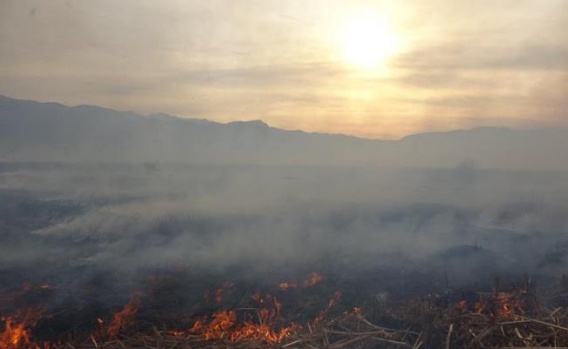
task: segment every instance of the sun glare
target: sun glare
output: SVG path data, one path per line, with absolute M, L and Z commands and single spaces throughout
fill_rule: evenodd
M 372 69 L 377 68 L 384 64 L 390 57 L 399 51 L 401 44 L 400 40 L 397 34 L 389 25 L 385 18 L 384 18 L 377 13 L 367 12 L 355 16 L 348 20 L 341 30 L 340 35 L 341 42 L 340 42 L 343 58 L 349 63 L 363 69 Z

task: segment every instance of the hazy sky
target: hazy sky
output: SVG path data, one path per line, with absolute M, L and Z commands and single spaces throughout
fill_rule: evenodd
M 443 130 L 478 126 L 545 127 L 568 124 L 568 0 L 480 0 L 476 1 L 442 0 L 355 1 L 351 0 L 257 0 L 253 1 L 189 0 L 0 0 L 0 93 L 12 97 L 70 104 L 91 104 L 144 113 L 161 112 L 220 121 L 261 119 L 275 127 L 323 132 L 344 133 L 375 138 L 393 138 L 427 130 Z

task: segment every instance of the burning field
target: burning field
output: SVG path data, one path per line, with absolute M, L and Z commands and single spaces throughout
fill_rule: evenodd
M 331 173 L 328 169 L 256 169 L 197 168 L 166 170 L 151 168 L 110 168 L 95 174 L 90 170 L 51 167 L 38 170 L 19 167 L 2 172 L 0 211 L 0 349 L 123 348 L 481 348 L 568 347 L 568 280 L 565 275 L 567 246 L 565 210 L 561 204 L 533 200 L 510 203 L 498 176 L 482 174 L 472 189 L 462 182 L 424 185 L 427 174 L 355 171 Z M 492 206 L 487 206 L 489 198 L 479 193 L 491 193 Z M 358 180 L 339 186 L 355 175 Z
M 337 276 L 328 277 L 314 272 L 302 280 L 283 281 L 273 285 L 252 284 L 248 281 L 225 282 L 190 303 L 184 294 L 194 292 L 199 286 L 188 271 L 179 270 L 166 274 L 147 276 L 125 304 L 99 304 L 93 299 L 81 299 L 54 306 L 57 289 L 50 285 L 23 285 L 21 289 L 2 293 L 1 306 L 3 327 L 0 336 L 0 349 L 93 348 L 487 348 L 564 347 L 568 345 L 567 297 L 568 281 L 563 277 L 556 286 L 538 293 L 527 275 L 501 289 L 500 280 L 496 278 L 492 289 L 485 292 L 468 289 L 448 290 L 444 293 L 419 293 L 412 297 L 396 295 L 395 290 L 372 294 L 368 290 L 393 282 L 393 277 L 385 274 L 362 280 Z M 426 275 L 413 275 L 417 284 Z

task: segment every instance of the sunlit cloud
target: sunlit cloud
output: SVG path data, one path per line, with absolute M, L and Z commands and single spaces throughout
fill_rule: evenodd
M 536 124 L 539 119 L 561 121 L 561 111 L 568 96 L 564 83 L 568 68 L 568 42 L 564 34 L 568 30 L 567 3 L 563 1 L 475 2 L 438 0 L 426 3 L 413 0 L 390 3 L 338 0 L 305 2 L 255 1 L 236 3 L 219 0 L 205 3 L 198 1 L 124 1 L 119 5 L 109 1 L 84 2 L 57 0 L 47 3 L 38 0 L 20 1 L 11 0 L 0 3 L 0 38 L 4 46 L 0 58 L 0 93 L 13 97 L 76 104 L 92 104 L 144 113 L 164 112 L 185 117 L 204 117 L 219 121 L 262 119 L 274 126 L 290 129 L 303 128 L 309 131 L 346 133 L 375 138 L 394 138 L 424 130 L 491 125 L 522 127 Z

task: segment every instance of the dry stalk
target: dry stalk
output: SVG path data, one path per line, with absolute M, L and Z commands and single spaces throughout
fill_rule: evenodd
M 448 333 L 446 339 L 446 344 L 445 349 L 450 349 L 451 341 L 451 337 L 453 330 L 453 324 L 450 324 L 448 331 Z

